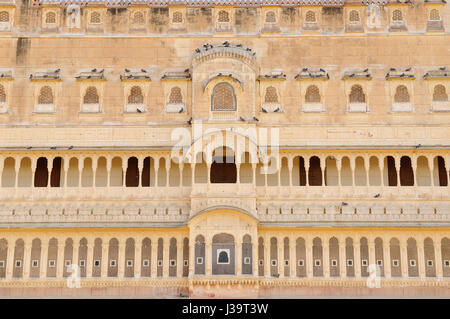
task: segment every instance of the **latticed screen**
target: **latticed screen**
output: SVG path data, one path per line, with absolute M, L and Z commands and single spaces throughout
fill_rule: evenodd
M 307 21 L 305 22 L 316 22 L 316 20 L 315 13 L 312 11 L 308 11 L 306 14 L 305 20 Z
M 182 104 L 182 97 L 181 90 L 179 87 L 175 87 L 171 89 L 171 92 L 169 98 L 169 104 Z
M 350 14 L 349 18 L 350 22 L 358 22 L 359 20 L 359 12 L 355 10 L 352 10 L 350 13 Z
M 9 22 L 9 13 L 6 11 L 1 11 L 0 14 L 0 22 Z
M 228 12 L 227 12 L 223 10 L 221 10 L 218 14 L 218 22 L 229 22 L 229 16 Z
M 141 88 L 137 86 L 133 86 L 131 89 L 130 94 L 128 97 L 128 104 L 142 104 L 143 102 L 143 96 Z
M 99 102 L 99 97 L 97 91 L 98 90 L 94 87 L 88 87 L 84 97 L 84 103 L 87 104 L 98 104 Z
M 180 12 L 175 12 L 173 13 L 172 22 L 175 23 L 182 23 L 182 13 Z
M 141 25 L 145 23 L 144 16 L 145 15 L 141 12 L 135 12 L 133 18 L 133 22 L 134 24 L 138 24 Z
M 362 87 L 359 85 L 353 85 L 351 89 L 350 98 L 349 96 L 350 103 L 365 103 L 365 96 Z
M 393 21 L 402 21 L 403 17 L 402 19 L 402 12 L 399 10 L 394 10 L 393 13 Z
M 90 20 L 90 23 L 101 23 L 101 20 L 100 13 L 96 12 L 92 12 Z
M 214 89 L 212 103 L 212 111 L 236 111 L 235 99 L 233 89 L 229 84 L 225 83 L 219 83 Z
M 53 97 L 52 90 L 49 86 L 45 86 L 40 89 L 40 93 L 38 99 L 38 103 L 41 104 L 52 104 L 53 102 Z
M 438 10 L 436 9 L 432 9 L 430 12 L 430 20 L 435 21 L 440 20 L 440 14 Z
M 274 87 L 270 86 L 271 87 L 267 87 L 265 95 L 265 97 L 264 101 L 267 103 L 278 103 L 278 98 L 276 90 Z
M 1 84 L 0 87 L 0 103 L 2 102 L 6 102 L 6 93 L 4 88 Z
M 305 102 L 310 103 L 320 103 L 320 95 L 318 87 L 313 85 L 314 86 L 309 86 L 307 89 L 305 98 Z
M 448 101 L 448 95 L 447 95 L 445 87 L 442 85 L 436 85 L 434 89 L 433 97 L 433 101 L 441 102 L 442 101 Z
M 408 91 L 406 87 L 407 86 L 401 85 L 397 87 L 395 96 L 394 97 L 394 101 L 397 102 L 403 103 L 405 102 L 409 102 L 410 100 Z
M 46 18 L 45 22 L 48 23 L 56 23 L 56 14 L 53 12 L 49 12 L 46 14 Z
M 269 23 L 275 23 L 276 21 L 276 17 L 274 12 L 272 11 L 270 11 L 266 13 L 266 22 Z

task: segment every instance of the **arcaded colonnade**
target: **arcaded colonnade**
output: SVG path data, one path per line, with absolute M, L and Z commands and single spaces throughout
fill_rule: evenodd
M 378 265 L 379 275 L 384 278 L 433 277 L 437 278 L 450 277 L 450 238 L 441 231 L 399 231 L 392 235 L 389 231 L 373 231 L 368 235 L 358 236 L 351 230 L 339 230 L 333 234 L 323 231 L 297 230 L 286 235 L 279 231 L 262 231 L 258 238 L 252 238 L 248 233 L 238 238 L 230 234 L 224 233 L 217 234 L 207 241 L 203 235 L 199 235 L 190 241 L 188 235 L 178 231 L 168 235 L 152 231 L 144 233 L 115 236 L 96 235 L 92 232 L 77 231 L 71 237 L 56 235 L 50 238 L 51 233 L 28 232 L 21 235 L 4 233 L 0 241 L 0 277 L 9 280 L 26 280 L 31 278 L 50 279 L 61 279 L 69 276 L 72 272 L 72 264 L 78 265 L 81 278 L 105 278 L 110 277 L 129 278 L 156 278 L 223 275 L 305 278 L 322 277 L 358 278 L 369 276 L 369 265 Z M 220 255 L 221 250 L 226 251 L 225 255 Z
M 250 162 L 248 152 L 240 158 L 233 155 L 226 158 L 227 163 L 219 163 L 213 155 L 212 161 L 200 160 L 194 163 L 186 162 L 178 163 L 171 160 L 170 154 L 160 153 L 149 156 L 145 154 L 109 154 L 104 156 L 87 154 L 35 155 L 10 154 L 3 155 L 0 161 L 1 181 L 1 188 L 45 187 L 137 187 L 190 186 L 203 183 L 235 183 L 252 184 L 256 186 L 432 186 L 449 186 L 450 158 L 447 154 L 436 154 L 427 152 L 365 153 L 357 153 L 345 154 L 328 152 L 313 154 L 279 153 L 279 164 L 273 164 L 277 169 L 264 173 L 265 167 L 272 167 L 272 163 Z M 197 159 L 207 158 L 199 154 Z

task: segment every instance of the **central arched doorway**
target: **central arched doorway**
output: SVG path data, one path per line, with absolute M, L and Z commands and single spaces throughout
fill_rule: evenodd
M 212 241 L 212 275 L 235 275 L 235 249 L 234 236 L 230 234 L 226 233 L 221 233 L 213 236 Z
M 228 147 L 222 147 L 214 150 L 212 160 L 210 176 L 210 183 L 236 183 L 237 177 L 237 173 L 235 161 L 235 156 L 233 151 Z

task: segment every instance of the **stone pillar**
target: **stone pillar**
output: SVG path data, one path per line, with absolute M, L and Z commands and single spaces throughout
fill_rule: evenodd
M 326 180 L 325 182 L 326 174 L 325 176 L 326 164 L 326 158 L 320 157 L 320 162 L 322 178 L 322 187 L 325 187 L 326 185 Z
M 242 274 L 242 240 L 240 236 L 239 237 L 236 244 L 236 274 L 237 276 L 241 276 Z
M 418 262 L 417 266 L 418 266 L 419 277 L 421 278 L 425 278 L 426 276 L 425 265 L 424 246 L 424 242 L 423 238 L 418 238 L 417 240 L 418 258 Z
M 135 243 L 135 252 L 134 271 L 134 277 L 136 278 L 140 278 L 141 274 L 142 260 L 142 239 L 141 237 L 137 237 Z
M 401 163 L 400 158 L 399 156 L 395 156 L 394 160 L 395 160 L 396 175 L 397 179 L 397 187 L 399 187 L 401 186 L 400 177 L 400 165 Z
M 110 185 L 111 183 L 110 184 L 111 178 L 111 173 L 112 159 L 109 157 L 107 157 L 106 160 L 107 176 L 107 187 L 108 187 L 112 186 Z
M 32 186 L 30 186 L 34 188 L 35 182 L 35 174 L 37 163 L 37 159 L 33 157 L 31 160 L 32 177 Z
M 378 157 L 379 166 L 381 182 L 381 186 L 385 187 L 387 183 L 386 182 L 384 178 L 384 157 Z
M 306 274 L 308 278 L 312 278 L 313 276 L 314 263 L 313 252 L 313 247 L 312 238 L 308 237 L 306 239 L 305 237 L 306 258 L 305 263 L 304 263 L 306 267 Z
M 403 279 L 408 277 L 408 267 L 407 248 L 406 239 L 401 238 L 400 243 L 401 263 L 401 271 Z
M 284 244 L 283 237 L 278 237 L 277 240 L 277 251 L 278 249 L 277 258 L 277 271 L 279 275 L 279 278 L 281 278 L 285 277 L 285 273 L 284 270 L 285 266 L 284 259 L 285 261 L 284 250 Z
M 368 259 L 369 265 L 376 264 L 375 246 L 375 244 L 374 239 L 369 237 L 368 240 L 368 255 L 369 261 Z
M 391 263 L 392 265 L 390 254 L 390 244 L 389 239 L 390 238 L 387 237 L 383 238 L 383 247 L 384 267 L 384 272 L 385 278 L 390 279 L 391 277 Z
M 125 258 L 126 243 L 125 243 L 123 238 L 118 238 L 118 256 L 117 260 L 118 268 L 118 277 L 120 278 L 124 278 L 125 273 L 125 269 L 126 257 Z
M 305 186 L 309 186 L 309 174 L 310 158 L 308 157 L 309 158 L 304 157 L 305 174 Z
M 324 276 L 325 278 L 329 278 L 330 276 L 330 267 L 329 248 L 329 239 L 327 238 L 323 238 L 323 245 L 322 243 L 323 251 L 323 264 Z
M 356 237 L 353 245 L 354 251 L 354 264 L 355 274 L 355 278 L 361 278 L 361 263 L 360 244 L 360 239 Z
M 189 240 L 189 274 L 188 272 L 189 277 L 191 277 L 195 275 L 195 257 L 196 259 L 195 252 L 195 240 Z
M 106 278 L 108 275 L 108 264 L 109 256 L 108 258 L 109 248 L 109 242 L 105 240 L 105 241 L 102 242 L 102 246 L 101 265 L 101 276 L 102 278 Z
M 94 245 L 95 243 L 93 238 L 88 238 L 87 247 L 87 251 L 86 270 L 86 277 L 88 278 L 92 278 L 93 266 Z
M 435 237 L 434 240 L 435 257 L 436 269 L 436 277 L 438 278 L 442 278 L 443 276 L 443 264 L 442 255 L 441 244 L 441 240 L 439 237 Z
M 205 272 L 207 276 L 211 276 L 212 272 L 212 245 L 209 238 L 206 239 L 205 248 L 205 262 L 206 270 Z
M 183 174 L 184 166 L 184 162 L 180 160 L 179 165 L 179 187 L 182 187 L 183 185 Z
M 342 160 L 341 158 L 337 158 L 336 160 L 336 164 L 338 173 L 338 187 L 340 188 L 342 185 L 341 171 L 342 169 Z
M 15 243 L 12 238 L 9 238 L 8 241 L 7 259 L 6 266 L 6 280 L 11 280 L 14 268 L 15 261 L 14 260 L 15 247 Z
M 41 249 L 40 268 L 40 273 L 39 278 L 45 278 L 47 273 L 48 261 L 48 251 L 49 243 L 48 239 L 43 239 L 41 243 Z
M 258 239 L 256 235 L 254 241 L 252 244 L 252 275 L 254 276 L 258 276 L 258 262 L 259 264 L 258 255 Z
M 156 278 L 157 276 L 157 270 L 158 256 L 157 251 L 158 253 L 158 238 L 152 238 L 151 241 L 151 276 L 152 278 Z
M 430 159 L 430 157 L 427 157 L 427 160 L 429 165 L 431 180 L 431 187 L 434 187 L 435 185 L 434 167 L 434 159 L 432 155 Z
M 23 267 L 23 278 L 25 279 L 29 279 L 30 274 L 31 252 L 32 244 L 32 240 L 28 238 L 24 239 L 24 248 Z
M 295 237 L 290 237 L 289 240 L 289 256 L 290 262 L 289 260 L 290 270 L 290 277 L 295 278 L 296 276 L 296 260 L 297 262 L 296 255 L 296 244 Z
M 20 163 L 21 163 L 20 159 L 17 159 L 15 162 L 15 180 L 14 187 L 17 188 L 18 188 L 19 175 L 20 167 Z
M 73 238 L 73 249 L 72 260 L 72 264 L 77 265 L 79 269 L 79 249 L 80 239 L 78 238 Z M 85 263 L 85 268 L 87 265 L 87 260 Z M 87 272 L 86 270 L 86 274 L 87 276 Z M 80 272 L 79 272 L 80 274 L 82 273 Z M 65 268 L 65 265 L 64 266 Z
M 370 157 L 366 156 L 365 158 L 364 156 L 364 165 L 366 176 L 366 186 L 369 187 L 370 183 L 369 184 L 370 170 Z
M 159 163 L 160 161 L 159 156 L 157 159 L 156 157 L 154 161 L 155 179 L 155 187 L 156 189 L 159 185 L 159 173 L 158 175 L 159 167 Z
M 341 238 L 339 238 L 339 261 L 340 273 L 340 277 L 342 278 L 346 277 L 346 245 L 345 238 L 343 237 Z
M 92 159 L 92 167 L 93 173 L 92 184 L 92 188 L 95 189 L 96 187 L 96 173 L 98 166 L 98 158 L 94 157 Z
M 169 187 L 170 185 L 170 174 L 171 162 L 170 158 L 165 158 L 166 177 L 166 187 Z
M 56 264 L 57 270 L 56 278 L 63 278 L 64 268 L 64 260 L 65 244 L 63 240 L 64 239 L 58 239 L 58 243 L 57 262 Z
M 81 188 L 82 186 L 82 173 L 84 166 L 84 158 L 80 158 L 78 162 L 78 187 Z
M 163 277 L 168 278 L 169 276 L 169 266 L 170 268 L 169 257 L 170 239 L 171 238 L 164 238 L 163 241 L 163 256 L 162 261 L 163 259 L 163 265 L 162 269 L 163 273 Z
M 191 163 L 191 185 L 194 186 L 195 182 L 195 163 Z
M 142 179 L 143 165 L 144 159 L 140 157 L 138 157 L 138 187 L 141 188 L 143 184 L 142 183 Z M 136 267 L 135 268 L 136 270 Z
M 356 158 L 352 157 L 350 157 L 350 162 L 349 160 L 350 164 L 352 180 L 352 187 L 355 187 L 355 172 Z
M 293 185 L 292 177 L 293 171 L 293 158 L 291 157 L 289 157 L 288 160 L 289 179 L 289 187 L 292 187 Z
M 256 163 L 252 163 L 252 182 L 255 187 L 256 184 L 256 167 L 257 167 Z
M 270 277 L 271 273 L 271 265 L 270 246 L 270 238 L 271 237 L 268 236 L 264 237 L 264 271 L 265 277 Z
M 413 171 L 414 183 L 414 187 L 416 187 L 418 186 L 417 169 L 417 157 L 415 156 L 411 158 L 411 163 Z
M 68 172 L 70 160 L 70 156 L 69 158 L 64 158 L 63 162 L 64 178 L 64 186 L 63 184 L 64 189 L 67 189 L 68 181 Z
M 184 249 L 183 237 L 178 237 L 177 240 L 177 258 L 176 265 L 177 269 L 176 273 L 178 278 L 182 278 L 184 265 L 183 264 L 183 247 Z
M 121 158 L 122 162 L 122 187 L 126 187 L 126 175 L 128 162 L 126 158 Z M 119 244 L 120 246 L 120 243 Z

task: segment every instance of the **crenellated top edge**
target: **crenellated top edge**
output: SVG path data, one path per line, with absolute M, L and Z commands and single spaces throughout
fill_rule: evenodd
M 36 7 L 47 5 L 55 5 L 65 7 L 72 5 L 78 5 L 82 7 L 93 6 L 118 7 L 146 6 L 151 7 L 166 7 L 175 6 L 198 7 L 212 7 L 221 6 L 244 7 L 252 7 L 275 6 L 287 7 L 306 6 L 342 6 L 347 4 L 354 5 L 364 5 L 366 6 L 374 4 L 379 5 L 385 5 L 391 3 L 411 3 L 411 0 L 328 0 L 194 0 L 190 1 L 184 0 L 33 0 L 32 5 Z M 443 2 L 445 0 L 436 0 Z

